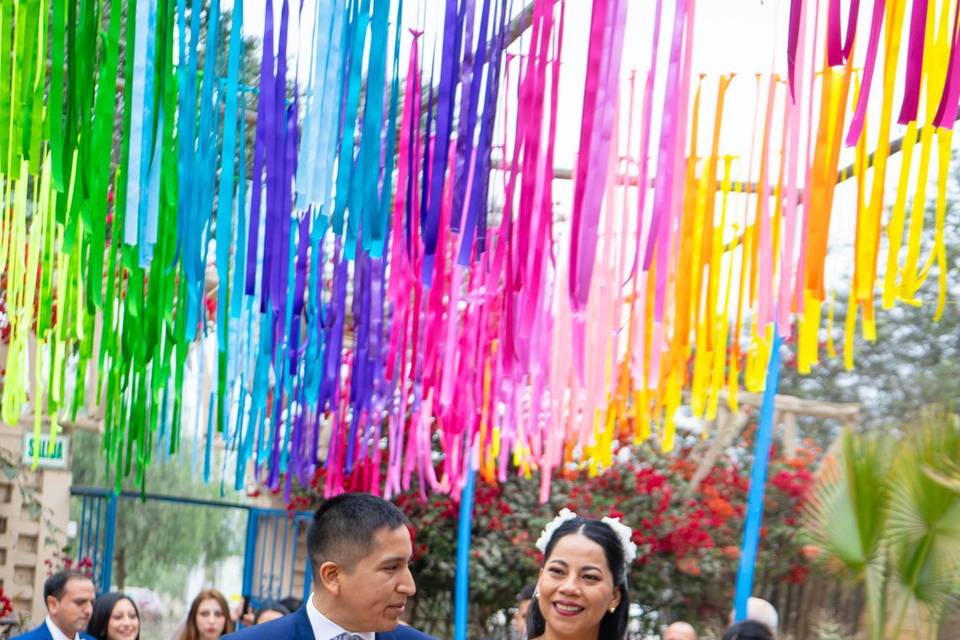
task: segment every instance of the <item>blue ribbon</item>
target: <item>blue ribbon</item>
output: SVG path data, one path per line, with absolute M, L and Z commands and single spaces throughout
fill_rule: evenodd
M 249 205 L 247 201 L 246 170 L 245 118 L 239 118 L 239 162 L 237 180 L 238 184 L 236 204 L 236 243 L 234 251 L 234 265 L 233 282 L 231 286 L 232 297 L 230 314 L 232 319 L 239 320 L 243 315 L 244 284 L 246 269 L 247 250 L 246 243 L 248 238 L 247 221 L 247 214 Z M 242 5 L 242 0 L 237 3 Z M 239 19 L 242 20 L 242 12 Z
M 350 24 L 351 43 L 348 82 L 343 118 L 343 129 L 340 139 L 340 150 L 333 217 L 333 230 L 336 235 L 341 235 L 343 228 L 352 179 L 354 160 L 353 150 L 360 91 L 362 83 L 363 54 L 365 47 L 367 27 L 370 20 L 369 9 L 370 0 L 360 0 L 359 8 Z M 349 245 L 344 247 L 347 255 L 352 254 L 353 250 Z M 357 215 L 352 210 L 350 216 Z M 352 224 L 357 224 L 355 219 Z
M 139 223 L 139 213 L 141 201 L 140 188 L 143 183 L 141 170 L 144 163 L 144 155 L 143 146 L 146 133 L 152 126 L 152 122 L 147 120 L 148 109 L 152 110 L 152 100 L 148 102 L 145 98 L 148 72 L 147 64 L 152 68 L 152 56 L 148 56 L 148 41 L 155 31 L 155 9 L 151 20 L 152 1 L 137 3 L 135 25 L 141 27 L 136 29 L 133 52 L 133 83 L 130 106 L 131 110 L 127 176 L 127 192 L 126 209 L 124 217 L 124 243 L 131 246 L 137 244 Z
M 334 3 L 319 3 L 314 18 L 314 22 L 311 34 L 310 62 L 305 94 L 304 114 L 302 128 L 302 137 L 299 149 L 298 166 L 296 177 L 296 208 L 302 210 L 318 203 L 318 196 L 315 184 L 315 156 L 319 141 L 321 113 L 322 88 L 324 65 L 320 63 L 324 57 L 329 54 L 329 43 Z M 311 170 L 307 171 L 309 165 Z
M 331 18 L 330 33 L 330 46 L 326 61 L 326 73 L 322 90 L 320 134 L 319 144 L 317 149 L 318 159 L 314 174 L 318 196 L 317 202 L 320 206 L 320 213 L 329 218 L 332 214 L 332 187 L 333 169 L 340 126 L 340 119 L 344 98 L 345 86 L 343 80 L 348 59 L 344 54 L 346 49 L 346 34 L 347 14 L 346 7 L 334 12 Z
M 363 122 L 363 130 L 358 161 L 359 174 L 354 173 L 354 184 L 351 190 L 351 213 L 361 212 L 362 248 L 378 256 L 382 253 L 386 228 L 386 211 L 379 206 L 380 155 L 383 124 L 384 94 L 386 83 L 386 57 L 388 38 L 388 23 L 390 11 L 390 0 L 374 0 L 366 90 L 366 101 Z M 355 243 L 351 241 L 351 232 L 357 231 L 357 215 L 352 215 L 350 219 L 353 223 L 348 225 L 347 235 L 348 259 Z
M 475 470 L 470 464 L 461 497 L 458 531 L 457 556 L 455 584 L 455 601 L 454 640 L 466 640 L 469 604 L 469 559 L 475 488 Z
M 157 143 L 157 132 L 162 131 L 163 119 L 162 103 L 160 103 L 159 122 L 154 124 L 155 86 L 156 82 L 155 71 L 156 25 L 157 0 L 150 0 L 149 5 L 146 46 L 146 54 L 143 93 L 142 149 L 146 151 L 141 158 L 138 174 L 141 188 L 139 206 L 140 218 L 134 221 L 139 247 L 139 267 L 149 268 L 157 238 L 157 228 L 159 212 L 159 184 L 162 149 Z M 125 220 L 125 236 L 131 224 Z M 128 210 L 131 203 L 128 195 Z
M 393 55 L 393 65 L 391 85 L 391 94 L 387 128 L 385 143 L 383 176 L 379 202 L 380 216 L 383 226 L 382 239 L 378 242 L 371 242 L 369 249 L 371 257 L 376 258 L 382 257 L 389 243 L 390 219 L 393 185 L 392 177 L 396 159 L 395 149 L 397 140 L 397 116 L 399 104 L 399 67 L 401 26 L 403 9 L 403 0 L 399 0 L 398 7 L 394 24 L 396 25 Z
M 227 78 L 225 90 L 225 108 L 223 128 L 222 159 L 217 209 L 216 239 L 217 243 L 216 254 L 219 284 L 218 295 L 218 345 L 221 352 L 227 352 L 229 328 L 229 319 L 234 313 L 228 313 L 230 286 L 230 264 L 231 224 L 235 205 L 234 194 L 235 160 L 238 120 L 239 84 L 239 59 L 242 40 L 243 1 L 238 0 L 235 4 L 229 44 Z M 244 203 L 238 200 L 236 204 L 237 216 L 242 219 Z M 233 295 L 239 298 L 239 288 Z M 239 311 L 239 304 L 234 303 L 234 307 Z M 242 255 L 238 249 L 237 256 Z
M 748 497 L 748 505 L 736 585 L 735 606 L 735 619 L 742 622 L 747 616 L 747 601 L 751 594 L 756 560 L 760 539 L 765 489 L 774 425 L 775 402 L 780 378 L 782 339 L 774 325 L 774 338 L 767 373 L 759 424 L 754 449 L 754 461 Z

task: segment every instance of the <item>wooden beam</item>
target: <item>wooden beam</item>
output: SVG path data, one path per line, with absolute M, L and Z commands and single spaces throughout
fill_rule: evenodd
M 775 410 L 782 412 L 790 412 L 800 415 L 838 420 L 844 422 L 855 422 L 859 420 L 860 410 L 860 403 L 837 403 L 802 399 L 795 396 L 777 394 L 775 402 Z M 737 396 L 738 402 L 759 409 L 762 405 L 763 395 L 740 390 Z M 727 390 L 720 390 L 720 400 L 725 401 L 728 397 Z

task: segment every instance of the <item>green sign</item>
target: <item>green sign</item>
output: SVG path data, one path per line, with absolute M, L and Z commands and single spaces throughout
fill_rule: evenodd
M 41 434 L 39 438 L 35 438 L 34 432 L 24 433 L 23 440 L 23 449 L 22 464 L 33 466 L 35 452 L 39 452 L 38 463 L 40 467 L 48 468 L 63 469 L 67 468 L 67 463 L 69 447 L 69 437 L 60 435 L 51 441 L 49 434 Z

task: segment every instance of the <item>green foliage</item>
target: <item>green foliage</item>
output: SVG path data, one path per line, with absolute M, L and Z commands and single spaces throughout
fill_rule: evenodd
M 142 586 L 173 595 L 181 595 L 186 578 L 193 567 L 203 563 L 210 564 L 229 556 L 242 553 L 243 514 L 238 510 L 223 509 L 123 498 L 118 506 L 113 579 L 121 589 L 128 585 Z M 219 499 L 219 486 L 203 484 L 186 461 L 173 459 L 165 463 L 157 462 L 150 465 L 146 475 L 146 489 L 168 495 L 196 498 Z M 73 464 L 74 484 L 112 488 L 112 479 L 108 483 L 99 446 L 99 435 L 79 431 L 74 438 Z M 123 488 L 132 488 L 132 476 Z
M 897 638 L 908 610 L 915 609 L 936 626 L 960 592 L 960 492 L 938 480 L 949 462 L 960 459 L 960 426 L 955 416 L 939 411 L 926 411 L 914 423 L 904 425 L 904 435 L 845 432 L 838 460 L 828 458 L 808 506 L 806 527 L 810 540 L 817 546 L 825 565 L 851 581 L 865 584 L 871 638 L 882 639 L 890 627 Z

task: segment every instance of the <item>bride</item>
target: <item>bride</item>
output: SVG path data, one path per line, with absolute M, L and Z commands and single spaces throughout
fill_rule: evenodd
M 636 546 L 631 540 L 631 530 L 616 518 L 585 519 L 565 508 L 545 529 L 536 545 L 544 555 L 544 563 L 540 572 L 527 623 L 527 638 L 543 640 L 623 640 L 627 629 L 629 601 L 626 579 L 627 569 L 636 556 Z

